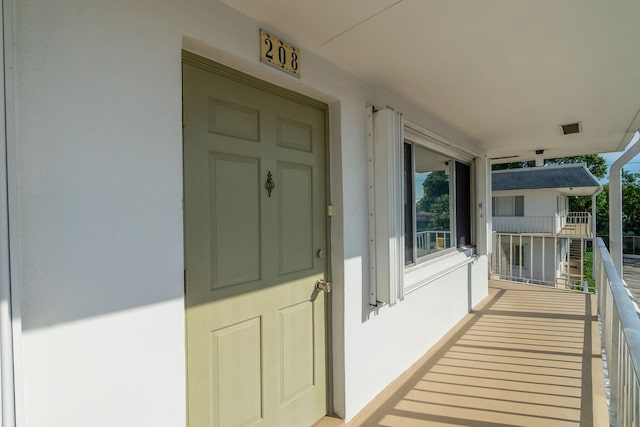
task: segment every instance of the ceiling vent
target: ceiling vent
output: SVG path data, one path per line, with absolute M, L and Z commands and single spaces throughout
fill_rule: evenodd
M 563 135 L 568 135 L 578 133 L 582 132 L 581 131 L 581 122 L 574 122 L 576 123 L 572 123 L 561 125 Z

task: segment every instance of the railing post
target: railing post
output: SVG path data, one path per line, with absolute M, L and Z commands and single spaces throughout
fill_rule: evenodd
M 522 239 L 522 235 L 519 235 L 519 278 L 522 279 L 523 261 L 523 250 Z
M 582 237 L 580 240 L 580 278 L 582 287 L 584 292 L 588 292 L 588 287 L 586 284 L 584 274 L 584 251 L 585 247 L 584 244 L 584 240 Z
M 545 280 L 545 238 L 543 235 L 541 238 L 542 251 L 541 262 L 541 281 L 544 282 Z
M 619 404 L 618 394 L 619 396 L 620 377 L 619 379 L 620 371 L 619 367 L 620 359 L 619 349 L 620 325 L 620 320 L 615 306 L 612 305 L 611 316 L 611 327 L 611 352 L 607 359 L 608 360 L 610 387 L 611 410 L 610 417 L 611 425 L 617 426 L 617 416 Z
M 502 236 L 501 234 L 497 234 L 497 238 L 496 243 L 497 241 L 497 247 L 496 252 L 499 254 L 497 262 L 498 268 L 498 274 L 502 276 Z
M 509 236 L 509 261 L 508 259 L 509 267 L 509 277 L 511 281 L 513 277 L 513 270 L 512 272 L 513 262 L 513 238 L 512 240 L 513 235 L 511 233 Z
M 553 273 L 554 287 L 559 288 L 558 279 L 557 251 L 558 249 L 557 236 L 554 236 L 554 243 L 553 241 L 554 248 L 553 269 Z
M 533 235 L 531 235 L 530 238 L 530 251 L 531 253 L 529 259 L 530 257 L 530 265 L 529 274 L 530 282 L 533 283 L 533 264 L 534 242 Z

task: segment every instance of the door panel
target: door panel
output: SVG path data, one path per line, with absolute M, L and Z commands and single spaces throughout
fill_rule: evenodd
M 312 269 L 314 256 L 313 249 L 313 204 L 312 171 L 309 166 L 284 163 L 279 163 L 277 176 L 282 184 L 279 194 L 278 229 L 280 275 Z
M 309 152 L 312 152 L 312 127 L 307 124 L 284 118 L 278 116 L 277 121 L 277 144 L 282 147 Z
M 251 141 L 259 142 L 259 110 L 226 101 L 220 100 L 213 98 L 209 98 L 209 132 L 245 139 Z
M 184 139 L 184 180 L 185 264 L 189 276 L 186 297 L 188 408 L 189 426 L 304 426 L 312 424 L 326 413 L 326 295 L 317 293 L 314 287 L 316 279 L 326 279 L 326 257 L 317 257 L 317 250 L 329 252 L 326 244 L 325 127 L 326 107 L 317 107 L 244 82 L 186 63 L 183 67 L 183 90 L 185 114 Z M 270 196 L 264 184 L 270 171 L 275 185 Z
M 217 153 L 209 153 L 209 169 L 211 196 L 211 214 L 210 224 L 215 225 L 212 229 L 211 242 L 212 289 L 260 279 L 260 199 L 259 160 L 252 158 L 225 155 Z
M 314 348 L 313 338 L 314 334 L 313 325 L 313 303 L 306 301 L 280 310 L 280 331 L 281 351 L 280 355 L 281 377 L 281 405 L 287 404 L 301 394 L 306 392 L 314 386 Z
M 263 401 L 261 380 L 262 376 L 261 368 L 262 364 L 261 318 L 253 318 L 240 323 L 219 329 L 212 333 L 212 340 L 211 359 L 217 361 L 215 368 L 212 372 L 212 391 L 219 390 L 225 390 L 220 395 L 216 407 L 212 408 L 214 413 L 218 412 L 221 426 L 257 425 L 263 419 L 262 406 Z

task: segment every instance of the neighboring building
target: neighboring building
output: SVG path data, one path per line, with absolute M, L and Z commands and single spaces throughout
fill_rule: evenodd
M 493 273 L 507 279 L 558 286 L 573 286 L 582 283 L 584 277 L 583 264 L 585 244 L 593 239 L 594 222 L 589 212 L 569 212 L 569 196 L 593 196 L 602 188 L 597 180 L 587 169 L 585 164 L 575 164 L 492 171 L 492 227 L 494 234 Z
M 0 339 L 2 427 L 58 426 L 225 427 L 234 425 L 307 427 L 327 413 L 349 420 L 450 331 L 488 292 L 491 239 L 491 163 L 495 158 L 532 159 L 543 140 L 551 157 L 623 150 L 640 124 L 640 49 L 634 41 L 640 2 L 496 2 L 222 0 L 106 1 L 68 0 L 2 0 L 3 60 L 0 204 Z M 566 122 L 583 122 L 582 133 L 562 133 Z M 421 192 L 427 179 L 439 183 L 438 192 Z M 535 207 L 513 199 L 513 213 Z M 578 9 L 581 19 L 566 19 Z

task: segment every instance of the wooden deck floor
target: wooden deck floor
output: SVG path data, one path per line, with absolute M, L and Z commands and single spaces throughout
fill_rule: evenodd
M 559 235 L 563 237 L 570 237 L 579 238 L 581 237 L 586 238 L 590 238 L 592 235 L 592 231 L 589 224 L 567 224 L 560 230 Z
M 492 280 L 489 296 L 418 362 L 386 389 L 369 405 L 349 423 L 346 427 L 462 426 L 608 426 L 608 420 L 595 301 L 592 295 Z M 340 420 L 326 418 L 316 426 L 345 426 Z

